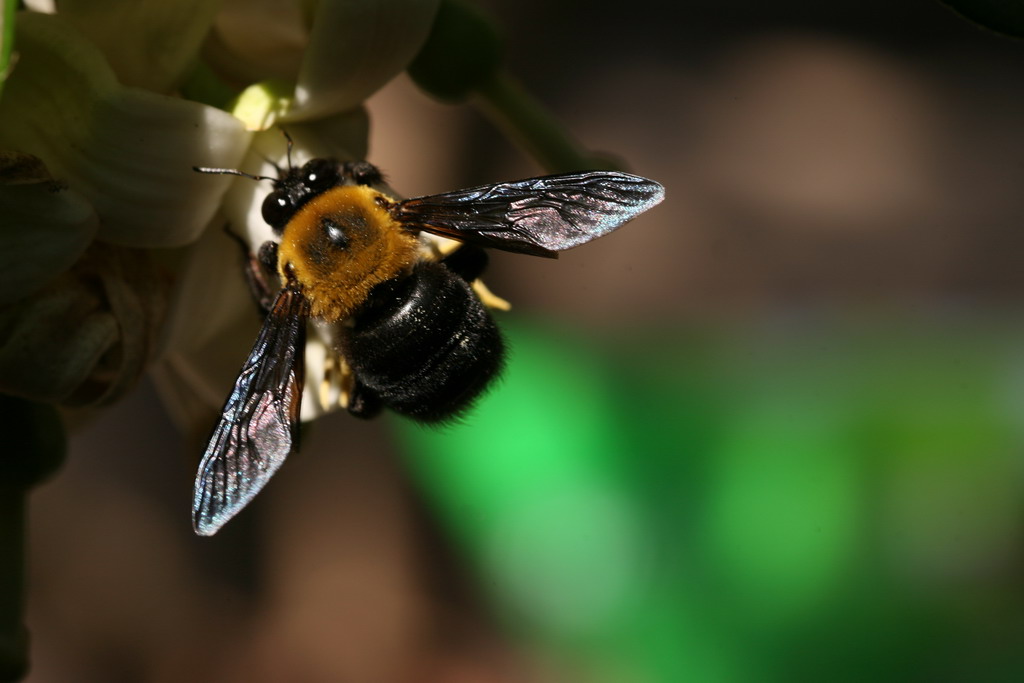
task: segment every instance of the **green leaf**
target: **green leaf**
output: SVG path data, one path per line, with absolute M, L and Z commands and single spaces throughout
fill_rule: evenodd
M 304 120 L 353 109 L 406 68 L 427 39 L 439 0 L 323 0 L 317 7 L 308 45 L 299 74 L 295 95 L 295 107 L 284 120 Z
M 75 191 L 46 182 L 0 186 L 0 245 L 0 305 L 9 304 L 35 292 L 72 266 L 95 236 L 99 225 L 98 218 L 91 204 Z
M 968 19 L 989 29 L 1015 37 L 1024 37 L 1024 3 L 1019 0 L 940 0 L 940 1 Z
M 445 0 L 441 5 L 428 39 L 408 69 L 409 75 L 420 88 L 436 98 L 446 101 L 459 101 L 467 98 L 495 75 L 502 61 L 502 46 L 498 32 L 491 21 L 474 5 L 458 0 Z

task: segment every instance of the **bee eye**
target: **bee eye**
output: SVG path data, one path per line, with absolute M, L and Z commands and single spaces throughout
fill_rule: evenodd
M 302 182 L 311 194 L 317 194 L 325 191 L 340 184 L 341 180 L 336 162 L 325 159 L 314 159 L 303 166 Z
M 261 211 L 264 221 L 270 225 L 275 231 L 280 232 L 284 227 L 295 212 L 295 208 L 287 195 L 282 192 L 275 191 L 268 195 L 263 202 Z
M 324 217 L 321 221 L 321 226 L 328 240 L 331 244 L 339 249 L 346 249 L 349 245 L 349 238 L 345 231 L 339 223 L 329 217 Z

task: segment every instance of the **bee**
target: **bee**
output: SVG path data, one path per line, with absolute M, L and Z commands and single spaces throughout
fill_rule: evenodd
M 273 190 L 262 203 L 262 216 L 279 240 L 264 242 L 249 269 L 250 281 L 266 312 L 262 327 L 227 399 L 199 464 L 193 495 L 193 527 L 198 535 L 211 536 L 250 502 L 297 447 L 307 319 L 334 325 L 339 355 L 347 368 L 345 394 L 350 414 L 370 418 L 385 408 L 423 423 L 439 423 L 464 413 L 502 370 L 505 344 L 494 320 L 474 288 L 487 263 L 485 247 L 554 259 L 557 253 L 603 236 L 663 200 L 664 188 L 652 180 L 624 173 L 596 171 L 551 175 L 401 200 L 378 189 L 384 182 L 380 171 L 367 161 L 345 162 L 320 157 L 297 167 L 289 164 L 277 177 L 255 176 L 232 169 L 194 168 L 199 172 L 232 174 L 273 182 Z M 462 245 L 444 256 L 425 247 L 421 232 L 456 240 Z M 275 294 L 267 283 L 266 271 L 274 271 L 282 286 Z

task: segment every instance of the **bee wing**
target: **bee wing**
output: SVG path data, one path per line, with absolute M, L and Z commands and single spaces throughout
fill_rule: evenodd
M 407 227 L 453 238 L 480 246 L 555 258 L 558 252 L 588 242 L 609 232 L 662 201 L 665 190 L 660 184 L 642 177 L 616 172 L 592 171 L 555 175 L 484 186 L 441 194 L 409 199 L 399 203 L 393 211 L 394 219 Z
M 200 463 L 194 485 L 193 508 L 193 525 L 197 534 L 207 536 L 214 534 L 258 493 L 297 445 L 299 417 L 304 371 L 304 346 L 308 303 L 299 290 L 285 288 L 278 294 L 228 398 Z

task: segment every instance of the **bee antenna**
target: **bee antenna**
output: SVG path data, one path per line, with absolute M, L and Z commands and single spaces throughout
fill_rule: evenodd
M 277 179 L 271 177 L 254 175 L 235 169 L 204 167 L 199 167 L 193 166 L 193 170 L 200 173 L 213 174 L 220 174 L 237 175 L 259 181 L 264 180 L 276 181 Z
M 287 142 L 287 152 L 286 156 L 288 164 L 288 169 L 291 170 L 294 168 L 292 161 L 292 150 L 294 143 L 292 138 L 288 132 L 284 128 L 280 128 Z

